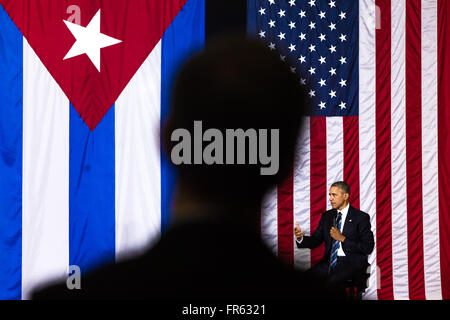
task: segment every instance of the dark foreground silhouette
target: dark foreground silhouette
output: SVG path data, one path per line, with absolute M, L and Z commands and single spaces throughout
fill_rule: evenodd
M 300 90 L 300 80 L 279 57 L 257 41 L 238 38 L 225 38 L 211 45 L 188 61 L 178 75 L 172 98 L 172 111 L 164 127 L 162 141 L 168 156 L 176 142 L 171 142 L 171 133 L 178 128 L 185 128 L 193 134 L 193 121 L 202 121 L 204 131 L 212 127 L 223 132 L 228 128 L 237 129 L 279 129 L 279 168 L 275 175 L 260 175 L 261 164 L 209 165 L 194 165 L 184 164 L 177 166 L 177 187 L 173 202 L 173 223 L 157 244 L 140 256 L 114 265 L 105 266 L 81 278 L 81 290 L 69 290 L 64 283 L 41 290 L 32 295 L 34 299 L 178 299 L 186 301 L 203 300 L 272 300 L 333 299 L 342 297 L 326 290 L 321 282 L 298 271 L 277 259 L 261 240 L 259 230 L 260 204 L 263 196 L 271 186 L 280 182 L 288 175 L 292 166 L 297 135 L 300 130 L 301 118 L 306 106 L 304 92 Z

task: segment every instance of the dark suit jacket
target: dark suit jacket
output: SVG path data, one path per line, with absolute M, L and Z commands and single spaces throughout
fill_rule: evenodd
M 194 299 L 210 300 L 221 299 L 236 301 L 235 299 L 282 299 L 335 299 L 336 297 L 324 289 L 321 283 L 317 283 L 293 268 L 279 261 L 263 243 L 258 233 L 243 225 L 236 223 L 238 216 L 235 220 L 216 219 L 209 221 L 200 221 L 187 223 L 173 227 L 164 234 L 156 245 L 141 256 L 113 265 L 106 266 L 81 278 L 81 290 L 68 290 L 64 282 L 34 293 L 33 299 L 162 299 L 190 301 Z
M 346 237 L 345 241 L 341 243 L 344 253 L 353 266 L 360 270 L 365 270 L 368 265 L 367 257 L 372 251 L 374 247 L 374 237 L 371 229 L 370 218 L 368 214 L 350 206 L 347 215 L 342 233 Z M 299 248 L 316 248 L 325 241 L 325 253 L 321 261 L 323 263 L 328 263 L 331 252 L 333 241 L 330 235 L 330 229 L 334 224 L 337 214 L 337 210 L 333 209 L 323 213 L 317 228 L 311 236 L 305 236 L 300 244 L 296 243 Z

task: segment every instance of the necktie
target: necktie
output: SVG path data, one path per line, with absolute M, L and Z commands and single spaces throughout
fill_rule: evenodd
M 337 255 L 339 247 L 339 241 L 333 239 L 333 244 L 330 258 L 330 262 L 329 271 L 330 271 L 336 266 L 337 260 Z M 339 211 L 337 217 L 336 222 L 336 226 L 340 231 L 341 227 L 342 215 Z

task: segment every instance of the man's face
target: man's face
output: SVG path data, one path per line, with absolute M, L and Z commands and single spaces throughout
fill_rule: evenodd
M 336 209 L 341 210 L 346 206 L 349 195 L 348 194 L 343 192 L 339 187 L 331 187 L 329 193 L 329 200 L 333 209 Z

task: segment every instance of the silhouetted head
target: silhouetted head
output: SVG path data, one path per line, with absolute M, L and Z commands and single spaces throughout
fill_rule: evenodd
M 270 50 L 263 44 L 256 40 L 233 37 L 228 37 L 209 45 L 185 64 L 178 75 L 173 92 L 171 113 L 164 127 L 163 137 L 167 155 L 175 162 L 178 173 L 178 183 L 199 195 L 220 203 L 242 206 L 259 202 L 269 187 L 282 181 L 290 172 L 293 163 L 295 146 L 306 104 L 306 96 L 300 85 L 300 79 L 296 74 L 292 73 L 288 64 L 281 61 L 278 53 Z M 239 146 L 239 139 L 245 139 L 245 164 L 237 163 L 243 159 L 242 150 Z M 188 143 L 186 135 L 190 135 L 190 150 L 187 150 Z M 230 136 L 234 137 L 234 148 L 231 147 Z M 196 142 L 203 140 L 200 147 Z

